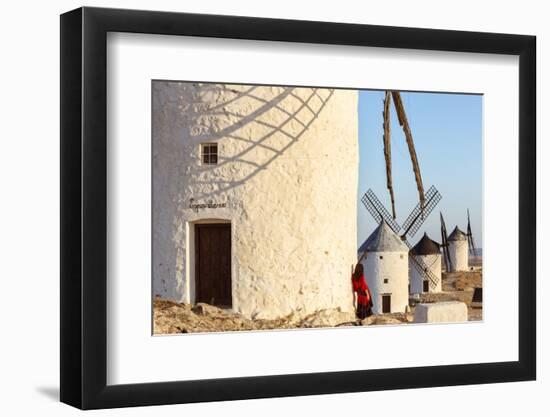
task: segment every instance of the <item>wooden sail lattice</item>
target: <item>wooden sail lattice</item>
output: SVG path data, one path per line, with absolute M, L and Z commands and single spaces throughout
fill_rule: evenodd
M 409 249 L 413 265 L 422 277 L 429 282 L 429 285 L 432 290 L 436 288 L 440 280 L 431 270 L 420 257 L 411 252 L 412 246 L 406 237 L 408 236 L 412 238 L 420 228 L 428 216 L 438 204 L 442 197 L 438 190 L 432 185 L 423 197 L 424 205 L 420 201 L 411 212 L 402 226 L 397 223 L 389 212 L 371 189 L 367 190 L 361 199 L 362 203 L 377 223 L 385 221 L 395 234 L 399 235 L 400 229 L 405 231 L 399 236 Z
M 377 197 L 370 188 L 363 196 L 361 199 L 362 203 L 377 223 L 381 223 L 383 219 L 394 232 L 398 235 L 401 228 L 383 204 Z
M 406 219 L 402 227 L 404 231 L 404 234 L 413 237 L 422 225 L 429 214 L 431 213 L 442 197 L 436 188 L 432 185 L 424 197 L 424 207 L 420 201 Z

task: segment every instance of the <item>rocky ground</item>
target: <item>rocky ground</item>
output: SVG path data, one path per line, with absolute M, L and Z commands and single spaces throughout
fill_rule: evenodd
M 238 314 L 203 303 L 194 306 L 158 299 L 154 301 L 154 334 L 163 334 L 238 331 L 307 328 L 332 327 L 366 325 L 381 325 L 413 323 L 414 305 L 419 302 L 423 303 L 458 300 L 466 303 L 468 307 L 469 321 L 482 320 L 482 310 L 480 305 L 471 304 L 474 288 L 482 286 L 482 276 L 480 271 L 456 273 L 443 273 L 443 289 L 442 293 L 424 294 L 417 300 L 411 299 L 411 312 L 378 315 L 374 315 L 362 321 L 356 320 L 354 314 L 341 311 L 337 309 L 331 310 L 324 310 L 308 315 L 304 315 L 297 312 L 276 320 L 249 319 Z
M 212 306 L 204 303 L 200 303 L 194 306 L 163 300 L 154 300 L 154 334 L 161 334 L 238 331 L 308 328 L 332 327 L 366 325 L 393 324 L 411 323 L 413 316 L 409 313 L 401 313 L 378 315 L 374 315 L 362 321 L 357 321 L 353 313 L 348 313 L 337 310 L 324 310 L 308 315 L 303 316 L 298 313 L 294 313 L 281 319 L 272 320 L 258 319 L 252 320 L 235 313 Z
M 451 301 L 455 300 L 465 302 L 468 308 L 468 315 L 469 321 L 477 321 L 482 320 L 482 303 L 472 303 L 473 294 L 476 287 L 482 288 L 482 274 L 481 269 L 469 272 L 443 273 L 442 276 L 443 281 L 442 292 L 438 294 L 428 294 L 428 299 L 424 302 L 431 302 L 429 295 L 437 295 L 440 299 L 433 299 L 433 301 Z
M 323 311 L 305 316 L 295 313 L 280 319 L 273 320 L 259 319 L 249 319 L 238 314 L 203 303 L 193 306 L 185 304 L 178 304 L 170 301 L 154 300 L 154 328 L 155 334 L 177 333 L 210 332 L 279 329 L 325 327 L 332 327 L 346 323 L 354 322 L 354 315 L 337 310 Z

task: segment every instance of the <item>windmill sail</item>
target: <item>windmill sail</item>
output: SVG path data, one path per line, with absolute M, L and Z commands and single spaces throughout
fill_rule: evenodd
M 404 232 L 401 237 L 401 238 L 411 250 L 412 246 L 407 240 L 407 236 L 413 237 L 442 198 L 442 197 L 438 190 L 432 185 L 424 197 L 424 204 L 420 201 L 406 219 L 403 225 Z M 440 279 L 432 273 L 430 268 L 424 263 L 422 259 L 414 254 L 414 251 L 410 251 L 410 257 L 414 266 L 423 278 L 429 282 L 429 285 L 432 290 L 436 289 Z
M 419 195 L 419 203 L 421 211 L 423 211 L 425 206 L 425 200 L 423 183 L 420 170 L 420 166 L 418 160 L 411 131 L 405 111 L 401 95 L 399 91 L 391 91 L 391 93 L 399 123 L 404 132 L 410 155 L 418 191 Z
M 467 228 L 467 233 L 469 250 L 472 256 L 477 256 L 476 249 L 471 228 L 470 219 L 469 208 L 467 211 L 467 221 L 468 219 Z
M 438 190 L 432 185 L 424 197 L 425 204 L 419 203 L 416 206 L 411 212 L 403 224 L 404 231 L 403 236 L 407 235 L 412 238 L 422 225 L 428 216 L 439 202 L 442 197 Z
M 386 222 L 394 232 L 394 233 L 398 234 L 401 228 L 392 216 L 387 210 L 371 189 L 369 189 L 363 196 L 361 200 L 363 204 L 377 223 L 379 223 L 383 220 L 387 221 Z
M 452 269 L 452 264 L 449 252 L 448 236 L 447 232 L 446 227 L 442 213 L 440 211 L 441 233 L 441 245 L 443 249 L 443 259 L 444 257 L 447 272 L 450 272 L 453 268 Z
M 400 237 L 410 250 L 413 246 L 407 241 L 407 236 L 412 237 L 426 220 L 427 216 L 431 213 L 442 197 L 435 187 L 431 186 L 427 193 L 424 196 L 425 205 L 419 202 L 409 215 L 406 220 L 403 227 L 405 230 Z M 369 189 L 363 196 L 361 200 L 367 210 L 378 224 L 384 220 L 394 232 L 398 235 L 401 228 L 371 189 Z M 413 265 L 424 279 L 428 281 L 431 288 L 434 289 L 437 287 L 439 280 L 424 263 L 420 257 L 416 256 L 411 251 L 409 252 Z M 366 255 L 366 251 L 359 260 L 360 263 Z
M 395 201 L 392 179 L 391 151 L 390 134 L 390 107 L 391 95 L 389 91 L 386 91 L 385 94 L 383 116 L 383 131 L 384 129 L 383 137 L 384 153 L 386 165 L 386 173 L 387 187 L 388 191 L 389 191 L 392 209 L 392 216 L 394 220 L 396 218 Z

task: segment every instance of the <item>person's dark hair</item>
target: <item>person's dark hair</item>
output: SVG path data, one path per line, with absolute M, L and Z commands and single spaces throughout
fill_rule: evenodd
M 358 263 L 355 268 L 353 274 L 353 279 L 357 280 L 358 279 L 364 274 L 364 269 L 362 264 L 360 263 Z

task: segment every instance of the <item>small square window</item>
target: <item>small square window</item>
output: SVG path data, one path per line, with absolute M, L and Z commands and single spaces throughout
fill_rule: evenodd
M 386 285 L 389 281 L 389 279 L 388 278 L 384 278 L 384 282 Z
M 383 258 L 382 254 L 380 257 L 379 255 L 379 259 L 383 259 Z
M 213 143 L 207 143 L 205 144 L 201 144 L 201 160 L 202 164 L 212 165 L 218 163 L 218 148 L 217 144 Z

